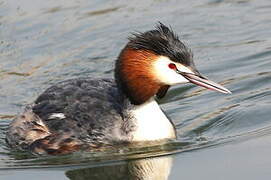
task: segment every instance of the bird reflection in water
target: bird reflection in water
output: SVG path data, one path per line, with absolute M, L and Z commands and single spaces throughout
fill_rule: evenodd
M 106 166 L 95 167 L 79 169 L 67 171 L 66 174 L 67 177 L 72 180 L 87 180 L 85 179 L 92 180 L 167 180 L 170 173 L 172 162 L 173 160 L 171 156 L 162 156 L 164 157 L 148 158 L 136 160 L 130 160 L 121 164 L 117 164 Z

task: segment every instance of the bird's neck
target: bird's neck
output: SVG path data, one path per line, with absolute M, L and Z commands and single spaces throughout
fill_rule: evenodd
M 174 128 L 173 124 L 167 117 L 153 98 L 151 98 L 146 102 L 140 105 L 135 105 L 131 111 L 131 114 L 133 118 L 135 126 L 135 129 L 132 135 L 133 137 L 132 141 L 152 141 L 168 139 L 172 139 L 176 138 L 175 128 Z
M 153 60 L 157 57 L 152 53 L 147 51 L 128 49 L 130 48 L 124 48 L 121 53 L 116 63 L 115 68 L 115 77 L 118 87 L 128 98 L 132 104 L 137 105 L 143 104 L 149 100 L 158 93 L 164 95 L 168 88 L 165 88 L 166 85 L 159 83 L 159 81 L 155 79 L 154 75 L 152 73 L 152 66 Z

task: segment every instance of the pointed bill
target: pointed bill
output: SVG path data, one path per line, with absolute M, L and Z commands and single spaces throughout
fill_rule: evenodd
M 209 80 L 204 77 L 195 74 L 189 73 L 180 72 L 180 74 L 184 76 L 186 79 L 192 83 L 206 88 L 212 90 L 227 94 L 231 94 L 231 91 L 230 91 L 221 85 L 212 81 Z

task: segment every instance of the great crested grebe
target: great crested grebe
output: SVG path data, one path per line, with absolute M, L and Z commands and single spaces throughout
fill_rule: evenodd
M 8 143 L 11 147 L 34 152 L 40 154 L 61 154 L 68 153 L 79 150 L 83 148 L 95 149 L 105 145 L 111 146 L 122 143 L 145 142 L 172 139 L 176 139 L 176 134 L 174 126 L 170 119 L 168 119 L 153 97 L 163 98 L 171 85 L 186 83 L 190 82 L 203 87 L 225 93 L 230 93 L 230 91 L 218 84 L 208 80 L 199 73 L 194 64 L 191 51 L 181 42 L 176 34 L 172 30 L 161 23 L 159 23 L 155 29 L 142 33 L 137 33 L 130 37 L 128 43 L 122 50 L 115 64 L 115 80 L 111 79 L 93 79 L 89 77 L 67 80 L 59 83 L 49 88 L 39 96 L 33 104 L 26 107 L 24 112 L 12 121 L 9 127 L 6 138 Z

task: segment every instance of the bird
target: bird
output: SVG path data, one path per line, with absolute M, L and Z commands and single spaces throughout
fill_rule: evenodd
M 25 151 L 29 151 L 34 154 L 49 154 L 54 155 L 71 153 L 82 150 L 98 150 L 104 147 L 112 147 L 120 145 L 132 144 L 139 142 L 143 143 L 173 140 L 177 138 L 175 126 L 172 121 L 159 106 L 156 100 L 164 97 L 171 86 L 179 84 L 192 83 L 205 88 L 227 94 L 231 93 L 228 89 L 208 79 L 200 74 L 195 65 L 192 51 L 182 42 L 177 34 L 173 32 L 172 28 L 160 22 L 150 31 L 132 33 L 128 38 L 128 42 L 121 51 L 115 62 L 114 78 L 104 78 L 82 77 L 62 81 L 50 87 L 38 96 L 34 102 L 26 106 L 23 112 L 16 117 L 10 124 L 7 131 L 6 140 L 9 146 L 13 148 Z

